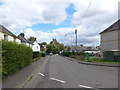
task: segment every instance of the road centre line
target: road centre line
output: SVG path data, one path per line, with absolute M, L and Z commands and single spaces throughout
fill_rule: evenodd
M 40 74 L 38 75 L 45 76 L 45 75 L 41 73 L 37 73 Z
M 53 80 L 63 83 L 67 83 L 65 81 L 53 78 L 50 79 Z
M 94 88 L 92 87 L 91 87 L 83 85 L 78 85 L 79 87 L 88 88 Z

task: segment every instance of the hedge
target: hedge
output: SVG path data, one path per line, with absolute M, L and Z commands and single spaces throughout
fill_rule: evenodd
M 3 77 L 6 76 L 7 76 L 15 72 L 28 65 L 31 64 L 32 60 L 32 53 L 33 53 L 31 48 L 26 46 L 22 44 L 18 44 L 14 42 L 2 41 L 1 40 L 2 44 L 2 73 Z
M 41 56 L 44 57 L 46 56 L 45 53 L 41 53 Z
M 42 55 L 42 53 L 38 52 L 33 52 L 33 59 L 36 58 L 40 58 Z

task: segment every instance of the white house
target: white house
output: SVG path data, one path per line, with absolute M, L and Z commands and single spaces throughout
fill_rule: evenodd
M 100 33 L 101 39 L 101 53 L 103 54 L 105 52 L 109 52 L 113 53 L 113 57 L 118 56 L 120 57 L 120 19 L 118 20 L 113 24 L 106 29 Z
M 32 48 L 33 52 L 40 52 L 40 45 L 36 42 L 38 41 L 33 41 L 32 44 L 33 42 Z
M 34 43 L 30 41 L 25 38 L 25 34 L 23 33 L 21 33 L 17 36 L 21 39 L 21 43 L 32 48 L 33 44 Z
M 21 43 L 21 39 L 15 35 L 6 28 L 4 26 L 0 25 L 0 40 L 4 40 L 11 41 L 19 43 Z

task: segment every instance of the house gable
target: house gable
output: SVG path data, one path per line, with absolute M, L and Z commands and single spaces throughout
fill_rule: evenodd
M 107 32 L 113 31 L 120 30 L 120 19 L 118 20 L 110 26 L 100 33 L 101 34 Z

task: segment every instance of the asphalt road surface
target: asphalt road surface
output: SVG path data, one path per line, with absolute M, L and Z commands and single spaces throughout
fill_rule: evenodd
M 24 87 L 25 88 L 87 88 L 91 89 L 102 88 L 118 88 L 118 68 L 116 67 L 107 67 L 103 66 L 87 65 L 78 63 L 75 61 L 71 61 L 61 56 L 57 55 L 52 55 L 54 56 L 48 56 L 46 60 L 44 62 L 41 68 L 37 71 L 36 71 L 34 75 L 31 79 Z

